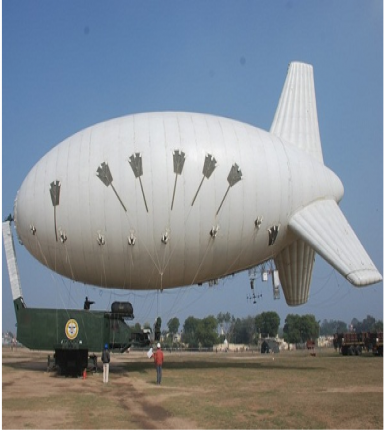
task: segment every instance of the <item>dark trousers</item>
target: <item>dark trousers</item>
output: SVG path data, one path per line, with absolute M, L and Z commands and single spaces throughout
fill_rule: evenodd
M 157 384 L 161 384 L 162 374 L 162 365 L 156 365 L 157 377 Z

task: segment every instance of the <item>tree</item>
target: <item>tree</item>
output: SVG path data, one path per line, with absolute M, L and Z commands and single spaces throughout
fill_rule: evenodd
M 356 318 L 352 319 L 351 324 L 353 327 L 353 331 L 358 332 L 371 332 L 382 331 L 382 323 L 383 322 L 379 321 L 377 323 L 375 318 L 369 315 L 367 315 L 367 317 L 361 322 L 357 319 Z
M 286 318 L 284 328 L 284 336 L 285 340 L 289 343 L 302 343 L 310 339 L 318 338 L 320 325 L 316 320 L 314 315 L 304 315 L 302 316 L 290 314 Z
M 246 334 L 246 339 L 245 344 L 253 344 L 257 343 L 257 341 L 255 329 L 255 319 L 253 316 L 249 316 L 244 319 L 244 326 Z
M 173 317 L 175 318 L 170 319 L 167 324 L 169 332 L 172 334 L 172 339 L 174 335 L 177 334 L 180 326 L 180 322 L 178 318 L 177 317 Z
M 285 320 L 285 324 L 283 329 L 284 333 L 284 338 L 286 342 L 291 343 L 298 343 L 302 342 L 300 327 L 300 315 L 288 314 Z
M 367 316 L 363 321 L 361 324 L 361 327 L 359 328 L 359 332 L 373 332 L 375 327 L 376 319 L 373 317 L 369 315 L 367 315 Z
M 256 332 L 261 334 L 265 337 L 269 336 L 274 337 L 278 334 L 278 331 L 280 323 L 280 319 L 279 315 L 275 312 L 263 312 L 255 317 L 255 322 Z
M 357 318 L 353 318 L 351 322 L 351 327 L 352 325 L 353 330 L 359 327 L 360 323 L 358 319 Z
M 323 335 L 332 335 L 336 333 L 343 333 L 348 331 L 347 325 L 345 322 L 341 321 L 336 321 L 332 320 L 328 321 L 329 320 L 324 319 L 320 327 L 320 334 Z
M 132 332 L 140 332 L 142 331 L 141 324 L 137 322 L 131 329 L 134 331 Z
M 238 318 L 232 323 L 231 328 L 232 337 L 231 341 L 236 344 L 245 342 L 244 341 L 244 334 L 242 322 L 240 318 Z
M 301 332 L 303 340 L 304 341 L 310 340 L 311 339 L 317 339 L 319 336 L 319 332 L 320 326 L 314 315 L 306 314 L 308 315 L 305 315 L 301 316 Z
M 232 334 L 231 331 L 233 324 L 235 321 L 235 317 L 228 312 L 226 313 L 220 313 L 219 313 L 216 318 L 219 326 L 220 326 L 221 331 L 220 335 L 222 335 L 229 340 L 230 339 Z
M 376 332 L 383 332 L 383 321 L 379 320 L 377 322 L 376 320 L 373 331 Z
M 231 326 L 230 332 L 232 333 L 232 339 L 231 341 L 237 344 L 252 344 L 255 340 L 255 321 L 254 317 L 249 316 L 242 319 L 238 318 L 234 320 Z
M 203 347 L 211 347 L 218 342 L 217 329 L 218 324 L 217 319 L 213 316 L 209 316 L 203 319 L 198 319 L 191 316 L 185 320 L 184 327 L 183 338 L 183 342 L 187 344 L 192 348 Z
M 217 326 L 218 326 L 217 319 L 212 315 L 200 320 L 198 325 L 197 338 L 202 347 L 213 347 L 213 345 L 218 343 Z
M 182 341 L 186 344 L 187 344 L 191 347 L 198 347 L 197 334 L 197 329 L 199 321 L 200 320 L 192 316 L 190 316 L 185 320 L 184 325 L 184 329 L 182 337 Z

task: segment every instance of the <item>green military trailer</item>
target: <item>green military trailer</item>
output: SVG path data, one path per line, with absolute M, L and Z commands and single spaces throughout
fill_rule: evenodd
M 130 302 L 112 304 L 112 311 L 117 304 L 121 304 L 122 311 L 116 312 L 109 312 L 85 310 L 29 308 L 25 305 L 23 298 L 19 297 L 14 303 L 17 320 L 17 339 L 26 347 L 36 350 L 55 350 L 53 363 L 61 373 L 66 375 L 70 374 L 79 375 L 87 368 L 97 369 L 97 356 L 93 353 L 90 357 L 88 352 L 101 352 L 106 344 L 110 350 L 122 353 L 133 345 L 144 347 L 151 344 L 147 334 L 141 333 L 133 333 L 124 320 L 133 318 L 133 311 Z M 131 309 L 130 313 L 123 311 Z
M 111 306 L 111 311 L 101 311 L 86 309 L 56 309 L 30 308 L 26 306 L 22 295 L 11 229 L 11 219 L 3 222 L 3 235 L 17 324 L 17 340 L 26 347 L 35 350 L 54 351 L 53 362 L 49 355 L 48 363 L 54 365 L 62 375 L 81 375 L 86 368 L 97 369 L 97 357 L 95 353 L 101 352 L 106 344 L 111 351 L 124 353 L 131 346 L 145 347 L 150 345 L 151 341 L 148 334 L 143 332 L 132 332 L 126 321 L 134 318 L 132 305 L 128 302 L 114 302 Z

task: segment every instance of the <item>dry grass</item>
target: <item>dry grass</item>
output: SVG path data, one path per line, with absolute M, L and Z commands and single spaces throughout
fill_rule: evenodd
M 315 358 L 304 351 L 281 353 L 273 356 L 247 353 L 165 353 L 162 387 L 155 386 L 155 371 L 152 363 L 140 352 L 112 356 L 110 383 L 103 386 L 101 373 L 89 376 L 86 380 L 60 377 L 46 371 L 46 354 L 21 349 L 15 352 L 3 351 L 3 429 L 301 429 L 383 429 L 383 360 L 368 354 L 358 357 L 344 357 L 329 350 L 320 351 Z

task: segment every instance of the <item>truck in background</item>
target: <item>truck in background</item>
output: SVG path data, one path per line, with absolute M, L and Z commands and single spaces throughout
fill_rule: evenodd
M 383 332 L 348 332 L 346 333 L 335 333 L 334 335 L 333 342 L 334 348 L 340 352 L 343 356 L 350 355 L 359 355 L 363 353 L 363 351 L 370 352 L 371 350 L 373 354 L 379 356 L 383 356 Z

